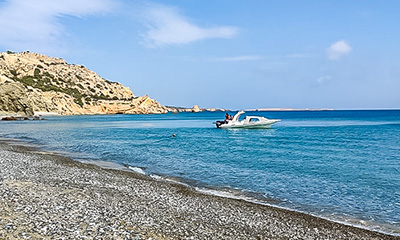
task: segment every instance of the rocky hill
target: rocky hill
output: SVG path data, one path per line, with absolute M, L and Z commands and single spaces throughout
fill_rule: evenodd
M 36 113 L 55 113 L 63 115 L 90 114 L 140 114 L 163 113 L 168 112 L 168 109 L 146 95 L 139 97 L 135 96 L 130 89 L 119 83 L 109 81 L 101 77 L 94 72 L 81 65 L 68 64 L 63 59 L 48 57 L 41 54 L 27 52 L 17 53 L 8 52 L 6 53 L 0 53 L 0 115 L 8 115 L 12 114 L 25 115 L 33 115 Z

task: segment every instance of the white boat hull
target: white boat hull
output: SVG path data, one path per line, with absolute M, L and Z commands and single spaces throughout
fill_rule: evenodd
M 254 129 L 262 129 L 271 128 L 271 126 L 275 123 L 281 121 L 279 120 L 270 120 L 269 122 L 263 123 L 257 123 L 239 124 L 223 124 L 219 127 L 222 128 L 237 128 Z
M 239 121 L 239 117 L 245 112 L 243 111 L 239 111 L 233 118 L 232 120 L 218 121 L 216 123 L 217 128 L 236 128 L 257 129 L 261 129 L 270 128 L 272 124 L 273 124 L 282 120 L 279 119 L 268 119 L 264 117 L 254 116 L 246 116 L 243 120 Z

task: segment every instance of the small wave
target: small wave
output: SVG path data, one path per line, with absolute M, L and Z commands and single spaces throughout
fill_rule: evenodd
M 152 175 L 149 176 L 154 179 L 154 180 L 168 182 L 177 184 L 185 186 L 190 188 L 192 186 L 188 184 L 187 184 L 182 181 L 178 180 L 178 178 L 169 177 L 157 175 L 152 174 Z
M 113 162 L 108 161 L 96 160 L 81 160 L 74 158 L 72 159 L 85 163 L 92 164 L 98 166 L 102 168 L 109 169 L 120 170 L 124 170 L 124 168 L 121 164 Z
M 392 222 L 392 224 L 377 222 L 373 219 L 369 220 L 363 220 L 352 217 L 348 215 L 344 216 L 334 214 L 324 215 L 315 214 L 307 212 L 302 212 L 304 213 L 321 218 L 334 222 L 350 226 L 368 230 L 377 232 L 393 236 L 400 236 L 400 230 L 396 222 Z M 303 211 L 298 211 L 301 212 Z
M 163 178 L 161 176 L 157 175 L 150 175 L 150 177 L 156 180 L 163 180 Z
M 248 197 L 243 194 L 229 190 L 220 190 L 205 188 L 197 188 L 196 186 L 195 190 L 202 193 L 209 195 L 212 195 L 221 197 L 234 199 L 243 200 L 251 202 L 254 202 L 255 199 Z
M 139 167 L 128 166 L 128 169 L 132 170 L 132 171 L 137 173 L 139 174 L 146 175 L 145 171 L 141 168 Z

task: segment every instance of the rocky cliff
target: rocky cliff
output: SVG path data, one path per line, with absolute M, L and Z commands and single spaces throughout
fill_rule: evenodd
M 39 112 L 44 113 L 55 113 L 65 115 L 88 114 L 140 114 L 163 113 L 168 112 L 167 108 L 147 96 L 136 97 L 129 88 L 124 86 L 120 83 L 112 82 L 102 78 L 97 74 L 81 65 L 68 64 L 62 59 L 49 57 L 40 54 L 27 52 L 17 53 L 6 52 L 8 53 L 0 53 L 0 115 L 11 114 L 28 115 L 32 115 Z

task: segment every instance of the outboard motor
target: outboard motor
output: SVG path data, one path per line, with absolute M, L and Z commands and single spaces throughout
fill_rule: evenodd
M 225 121 L 216 121 L 216 124 L 217 128 L 220 128 L 221 125 L 225 123 Z

